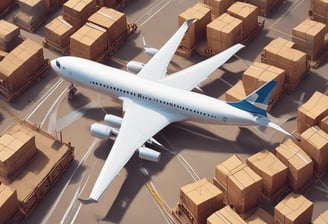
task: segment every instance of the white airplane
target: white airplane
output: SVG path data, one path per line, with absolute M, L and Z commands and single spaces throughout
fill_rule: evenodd
M 113 117 L 105 119 L 110 125 L 119 127 L 119 131 L 114 131 L 117 137 L 108 156 L 89 197 L 88 202 L 97 201 L 108 186 L 119 173 L 135 152 L 139 152 L 139 157 L 158 162 L 159 152 L 143 147 L 146 141 L 154 142 L 153 136 L 166 126 L 173 122 L 183 121 L 188 119 L 202 122 L 243 126 L 263 126 L 273 128 L 291 137 L 295 137 L 269 120 L 266 116 L 266 109 L 276 81 L 269 82 L 239 102 L 227 102 L 191 91 L 196 86 L 241 49 L 244 45 L 238 44 L 206 60 L 170 75 L 166 74 L 168 65 L 189 26 L 194 20 L 187 20 L 158 52 L 144 66 L 137 75 L 92 61 L 80 58 L 69 56 L 60 57 L 51 61 L 52 68 L 65 79 L 72 83 L 72 93 L 76 91 L 74 84 L 78 84 L 89 88 L 118 98 L 123 101 L 123 107 L 124 115 L 122 120 Z M 91 128 L 92 135 L 100 137 L 107 138 L 113 130 L 110 126 L 95 123 Z

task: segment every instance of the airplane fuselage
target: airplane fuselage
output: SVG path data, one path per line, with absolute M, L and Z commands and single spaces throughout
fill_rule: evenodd
M 218 99 L 197 93 L 179 89 L 156 82 L 138 77 L 134 74 L 95 62 L 80 58 L 69 56 L 56 59 L 56 66 L 52 66 L 66 80 L 74 84 L 85 86 L 94 90 L 119 98 L 128 98 L 134 101 L 137 101 L 143 104 L 150 104 L 158 109 L 180 114 L 186 119 L 196 120 L 202 122 L 245 126 L 256 125 L 254 114 L 241 110 L 230 105 L 225 102 Z

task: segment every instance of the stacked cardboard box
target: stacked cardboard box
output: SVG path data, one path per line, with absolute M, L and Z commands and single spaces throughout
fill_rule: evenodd
M 232 210 L 230 206 L 226 206 L 218 211 L 217 211 L 207 218 L 207 224 L 224 224 L 229 223 L 240 224 L 244 224 L 248 223 L 246 222 L 233 210 Z
M 76 56 L 94 60 L 97 60 L 103 56 L 104 56 L 107 48 L 106 34 L 106 30 L 100 27 L 93 24 L 86 24 L 74 33 L 70 38 L 70 53 L 72 56 Z
M 273 224 L 273 216 L 261 208 L 260 208 L 256 210 L 250 217 L 246 218 L 247 223 L 250 224 Z
M 311 0 L 311 6 L 310 6 L 312 11 L 312 15 L 315 20 L 323 23 L 328 24 L 328 1 L 326 0 Z
M 234 1 L 232 0 L 204 0 L 204 3 L 209 6 L 210 6 L 211 10 L 212 19 L 214 19 L 226 12 L 227 9 L 232 5 Z
M 234 44 L 240 42 L 242 39 L 242 21 L 226 13 L 225 13 L 220 16 L 207 25 L 206 33 L 207 37 L 208 48 L 212 50 L 215 54 L 216 53 L 220 52 L 228 48 Z
M 195 223 L 206 223 L 206 218 L 219 209 L 223 207 L 223 192 L 217 188 L 206 179 L 201 180 L 196 182 L 182 187 L 180 190 L 180 203 L 191 213 L 189 214 L 193 216 Z
M 247 158 L 246 162 L 248 166 L 254 170 L 258 175 L 262 177 L 262 181 L 263 185 L 262 189 L 264 194 L 269 196 L 272 195 L 285 186 L 287 182 L 288 169 L 274 154 L 267 150 L 263 150 Z
M 10 223 L 9 222 L 9 220 L 14 214 L 18 209 L 17 192 L 12 190 L 7 186 L 3 184 L 0 183 L 0 224 Z
M 10 176 L 18 170 L 35 154 L 36 150 L 35 144 L 35 140 L 34 136 L 32 136 L 22 133 L 17 133 L 14 135 L 5 134 L 0 137 L 0 175 L 5 178 Z
M 58 16 L 45 26 L 45 38 L 49 41 L 61 47 L 66 48 L 69 46 L 70 37 L 74 32 L 75 30 L 73 26 L 64 20 L 62 16 Z
M 15 0 L 1 0 L 0 3 L 0 12 L 1 12 L 7 9 L 10 5 L 14 4 Z
M 87 20 L 87 19 L 90 15 L 96 11 L 96 7 L 97 5 L 96 0 L 68 0 L 63 6 L 63 18 L 72 25 L 76 28 L 80 28 Z
M 261 15 L 265 15 L 265 16 L 269 14 L 269 12 L 273 6 L 273 5 L 276 0 L 247 0 L 247 2 L 254 5 L 258 7 L 260 11 L 262 11 Z
M 45 6 L 47 11 L 50 12 L 59 8 L 68 0 L 45 0 Z
M 110 8 L 102 7 L 88 18 L 88 22 L 95 24 L 103 28 L 107 31 L 107 36 L 109 43 L 110 44 L 111 44 L 118 40 L 127 30 L 127 23 L 126 16 L 125 14 Z
M 328 133 L 328 115 L 320 121 L 319 126 L 321 129 L 327 133 Z
M 238 2 L 238 1 L 233 4 L 227 9 L 227 13 L 241 20 L 242 22 L 242 39 L 245 40 L 256 29 L 258 25 L 258 7 L 248 3 L 242 2 Z
M 111 8 L 116 8 L 115 6 L 117 5 L 118 1 L 116 0 L 97 0 L 97 5 L 102 6 L 103 6 Z
M 18 2 L 20 9 L 20 10 L 14 19 L 15 23 L 23 27 L 24 28 L 32 28 L 38 25 L 43 21 L 46 11 L 45 5 L 45 1 L 43 0 L 19 0 Z
M 328 210 L 326 210 L 320 214 L 313 222 L 313 224 L 327 224 L 328 222 Z
M 321 120 L 326 116 L 328 115 L 328 96 L 320 92 L 316 91 L 307 102 L 306 102 L 298 108 L 297 115 L 297 128 L 300 133 L 304 131 L 308 128 L 319 124 L 320 120 Z
M 290 47 L 288 46 L 294 46 L 294 43 L 283 39 L 284 38 L 277 38 L 268 44 L 264 49 L 262 55 L 261 62 L 276 66 L 286 71 L 285 82 L 285 87 L 289 90 L 293 91 L 297 87 L 299 83 L 305 75 L 308 68 L 307 58 L 306 53 Z
M 237 83 L 228 90 L 225 93 L 225 100 L 228 101 L 239 101 L 246 97 L 247 96 L 245 87 L 241 79 Z
M 275 150 L 276 155 L 288 168 L 288 184 L 294 192 L 298 192 L 311 180 L 313 173 L 313 162 L 311 158 L 297 145 L 290 139 L 279 145 Z
M 326 26 L 325 24 L 308 19 L 306 19 L 292 30 L 292 39 L 294 43 L 295 41 L 295 48 L 302 51 L 306 53 L 313 59 L 317 59 L 323 51 L 325 47 L 325 40 Z
M 0 79 L 4 80 L 4 84 L 8 90 L 13 91 L 18 89 L 23 86 L 30 77 L 37 72 L 44 63 L 45 60 L 43 54 L 43 49 L 41 45 L 29 39 L 26 39 L 6 56 L 0 63 Z
M 292 193 L 287 196 L 275 206 L 274 211 L 274 223 L 277 224 L 294 224 L 311 223 L 312 217 L 313 207 L 313 203 L 303 196 L 296 194 Z
M 180 27 L 185 21 L 186 20 L 194 18 L 198 19 L 192 23 L 189 27 L 180 45 L 181 47 L 189 49 L 192 49 L 197 42 L 205 37 L 206 27 L 207 24 L 210 23 L 211 19 L 211 12 L 210 8 L 206 6 L 207 5 L 201 3 L 197 3 L 197 4 L 190 8 L 180 14 L 178 18 L 178 23 Z
M 309 128 L 301 134 L 301 148 L 313 159 L 315 172 L 320 175 L 321 174 L 328 170 L 328 133 L 325 132 L 321 130 L 318 126 L 314 126 L 314 127 Z
M 19 37 L 20 33 L 20 29 L 15 25 L 5 20 L 0 20 L 0 50 L 9 52 L 11 50 L 15 47 L 18 42 Z
M 248 95 L 260 87 L 267 82 L 273 80 L 277 81 L 277 83 L 273 92 L 271 96 L 270 102 L 275 103 L 279 98 L 283 92 L 284 88 L 285 72 L 284 70 L 274 66 L 263 63 L 255 62 L 243 73 L 242 80 L 246 93 L 246 95 Z

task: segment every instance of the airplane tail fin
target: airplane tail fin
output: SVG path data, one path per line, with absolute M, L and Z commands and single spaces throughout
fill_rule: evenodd
M 266 83 L 262 86 L 240 101 L 236 102 L 226 102 L 230 105 L 242 110 L 257 114 L 262 114 L 260 115 L 266 116 L 268 105 L 270 102 L 270 98 L 274 89 L 275 85 L 276 87 L 276 82 L 277 81 L 273 80 Z

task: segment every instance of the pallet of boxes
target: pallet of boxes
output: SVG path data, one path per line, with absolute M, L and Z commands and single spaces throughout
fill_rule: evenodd
M 0 18 L 2 18 L 16 5 L 16 1 L 14 0 L 1 0 L 0 3 Z
M 5 133 L 0 136 L 0 202 L 0 223 L 18 223 L 31 213 L 35 207 L 45 195 L 54 185 L 74 159 L 73 153 L 74 149 L 71 145 L 60 142 L 45 132 L 24 121 L 22 124 L 17 124 L 10 127 Z
M 325 0 L 311 0 L 310 3 L 310 7 L 309 14 L 310 18 L 314 20 L 325 24 L 328 25 L 328 2 Z
M 49 60 L 44 58 L 43 49 L 41 45 L 29 39 L 26 39 L 20 44 L 6 55 L 0 62 L 0 91 L 5 97 L 8 101 L 12 101 L 15 98 L 23 93 L 28 87 L 32 85 L 35 80 L 45 75 L 45 71 L 49 68 Z
M 0 45 L 1 55 L 5 55 L 6 54 L 16 47 L 22 40 L 20 36 L 20 29 L 16 25 L 9 22 L 5 20 L 0 20 Z M 1 61 L 3 58 L 2 56 Z
M 259 8 L 259 15 L 267 17 L 268 16 L 270 16 L 275 6 L 276 7 L 280 2 L 284 2 L 281 0 L 248 0 L 245 2 L 247 2 L 256 6 Z

